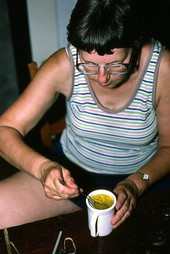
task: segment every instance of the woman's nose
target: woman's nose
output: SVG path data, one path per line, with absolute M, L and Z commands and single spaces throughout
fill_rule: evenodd
M 97 78 L 100 83 L 105 83 L 109 80 L 110 76 L 106 71 L 104 68 L 100 68 L 98 74 L 97 73 Z

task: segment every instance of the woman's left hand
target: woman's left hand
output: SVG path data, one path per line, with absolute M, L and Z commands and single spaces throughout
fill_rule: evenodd
M 131 214 L 134 208 L 136 207 L 137 199 L 139 195 L 139 193 L 138 188 L 134 182 L 129 179 L 125 179 L 125 180 L 118 183 L 113 191 L 116 195 L 117 196 L 116 209 L 116 213 L 112 219 L 111 218 L 111 223 L 114 229 L 116 228 L 128 218 Z

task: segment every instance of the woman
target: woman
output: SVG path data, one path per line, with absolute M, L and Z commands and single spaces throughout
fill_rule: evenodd
M 123 0 L 78 0 L 68 26 L 68 40 L 70 44 L 66 49 L 61 49 L 55 53 L 44 63 L 31 83 L 17 100 L 0 118 L 0 155 L 23 172 L 21 172 L 1 182 L 0 187 L 1 196 L 0 200 L 1 228 L 12 226 L 79 210 L 85 205 L 80 196 L 80 192 L 102 187 L 110 189 L 117 194 L 116 214 L 111 221 L 113 228 L 117 227 L 130 216 L 136 204 L 138 197 L 152 185 L 170 173 L 170 87 L 168 83 L 170 79 L 170 53 L 158 42 L 149 37 L 142 26 L 139 8 L 137 1 Z M 33 150 L 24 143 L 23 137 L 34 127 L 56 99 L 59 92 L 66 97 L 67 114 L 66 118 L 67 126 L 62 135 L 60 142 L 52 148 L 53 159 L 49 159 Z M 65 186 L 58 179 L 65 181 Z

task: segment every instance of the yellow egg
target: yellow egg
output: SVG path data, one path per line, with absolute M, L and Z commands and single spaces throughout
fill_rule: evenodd
M 101 210 L 104 209 L 106 209 L 106 205 L 108 209 L 110 207 L 112 206 L 114 202 L 113 198 L 106 194 L 96 194 L 98 195 L 93 195 L 91 198 L 95 201 L 97 202 L 94 203 L 94 207 Z

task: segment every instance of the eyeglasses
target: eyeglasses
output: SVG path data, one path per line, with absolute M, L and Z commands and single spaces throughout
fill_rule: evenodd
M 84 74 L 91 75 L 93 75 L 98 74 L 100 69 L 102 68 L 110 75 L 122 75 L 127 74 L 130 68 L 131 64 L 131 59 L 129 64 L 106 64 L 106 65 L 102 67 L 97 64 L 89 63 L 78 63 L 78 52 L 77 50 L 76 59 L 76 66 L 77 70 Z M 132 56 L 131 57 L 132 59 Z

